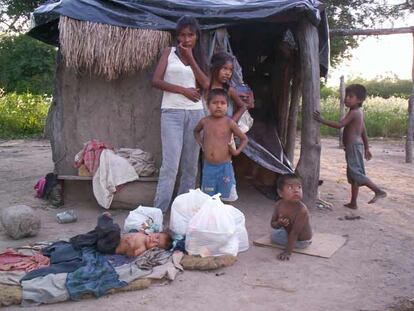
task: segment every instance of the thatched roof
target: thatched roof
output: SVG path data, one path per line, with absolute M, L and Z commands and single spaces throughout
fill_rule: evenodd
M 59 23 L 59 36 L 60 48 L 63 59 L 66 66 L 82 72 L 86 71 L 94 74 L 102 76 L 109 80 L 116 79 L 122 75 L 138 71 L 147 67 L 157 60 L 161 51 L 171 43 L 171 34 L 165 31 L 131 28 L 127 28 L 91 22 L 75 20 L 61 15 Z
M 145 68 L 158 58 L 160 52 L 170 42 L 171 38 L 168 31 L 174 30 L 176 22 L 181 16 L 186 15 L 192 16 L 198 19 L 203 30 L 210 30 L 233 25 L 258 22 L 277 23 L 296 22 L 304 18 L 308 19 L 319 28 L 321 47 L 321 64 L 327 68 L 328 60 L 328 30 L 325 15 L 321 13 L 321 2 L 317 0 L 160 0 L 156 1 L 140 0 L 107 1 L 99 0 L 73 0 L 63 1 L 54 0 L 48 1 L 33 12 L 33 27 L 28 34 L 33 37 L 50 44 L 60 46 L 66 65 L 80 71 L 86 71 L 103 76 L 109 79 L 114 79 L 126 73 L 130 73 Z

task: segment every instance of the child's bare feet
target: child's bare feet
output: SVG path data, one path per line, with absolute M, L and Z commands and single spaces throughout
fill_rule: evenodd
M 384 198 L 388 195 L 387 194 L 385 191 L 381 190 L 380 190 L 376 192 L 375 193 L 374 197 L 367 203 L 370 204 L 374 203 L 378 200 Z
M 352 209 L 357 209 L 358 208 L 357 204 L 351 203 L 352 202 L 343 205 L 346 207 Z

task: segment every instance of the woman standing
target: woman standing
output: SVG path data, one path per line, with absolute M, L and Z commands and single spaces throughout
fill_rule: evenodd
M 155 70 L 152 82 L 153 87 L 163 90 L 163 95 L 161 107 L 161 130 L 162 152 L 162 164 L 155 199 L 154 206 L 161 209 L 164 214 L 168 210 L 172 196 L 179 166 L 181 167 L 181 179 L 178 194 L 182 194 L 195 187 L 195 183 L 198 166 L 199 147 L 194 138 L 193 131 L 200 119 L 204 117 L 204 112 L 201 97 L 202 90 L 208 89 L 209 80 L 206 74 L 207 70 L 206 59 L 200 45 L 200 28 L 196 19 L 184 16 L 178 20 L 176 28 L 177 42 L 177 47 L 169 47 L 163 53 Z

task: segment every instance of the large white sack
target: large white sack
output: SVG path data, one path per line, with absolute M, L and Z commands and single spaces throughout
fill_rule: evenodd
M 236 233 L 236 227 L 234 219 L 229 208 L 225 208 L 218 195 L 215 195 L 207 200 L 198 212 L 193 216 L 189 222 L 186 234 L 186 238 L 185 247 L 187 252 L 191 255 L 200 255 L 203 257 L 212 256 L 231 255 L 236 256 L 238 252 L 238 239 Z
M 249 243 L 248 234 L 245 224 L 245 217 L 243 213 L 239 210 L 231 205 L 224 204 L 224 207 L 227 208 L 233 217 L 235 224 L 236 227 L 235 234 L 237 236 L 238 242 L 238 251 L 240 252 L 247 251 L 249 247 Z
M 171 208 L 170 223 L 170 229 L 176 234 L 185 235 L 187 230 L 188 224 L 191 218 L 199 211 L 201 207 L 210 197 L 209 195 L 204 193 L 199 189 L 191 189 L 188 193 L 182 194 L 176 197 L 172 204 Z
M 162 231 L 163 227 L 163 215 L 161 210 L 157 208 L 143 206 L 139 206 L 139 207 L 129 212 L 129 214 L 124 223 L 124 232 L 128 232 L 131 230 L 139 230 L 144 222 L 149 224 L 153 222 L 155 225 L 159 227 L 159 231 Z

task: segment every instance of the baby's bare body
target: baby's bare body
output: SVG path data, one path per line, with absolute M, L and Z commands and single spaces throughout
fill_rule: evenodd
M 307 208 L 305 204 L 301 202 L 290 202 L 282 199 L 277 202 L 275 206 L 275 210 L 271 222 L 271 226 L 276 229 L 284 227 L 290 237 L 292 232 L 295 239 L 294 241 L 306 241 L 312 239 L 312 232 L 309 219 L 309 213 Z M 290 251 L 293 249 L 293 242 L 292 245 L 288 245 L 288 249 L 291 248 Z
M 146 251 L 147 249 L 146 243 L 149 238 L 149 236 L 144 233 L 138 232 L 136 233 L 130 233 L 122 235 L 120 243 L 116 249 L 116 254 L 122 254 L 126 255 L 130 257 L 135 257 L 140 255 Z
M 116 250 L 116 254 L 122 254 L 126 255 L 130 257 L 135 257 L 140 255 L 149 249 L 157 247 L 162 248 L 167 248 L 169 236 L 165 233 L 155 233 L 147 234 L 143 232 L 137 232 L 133 233 L 122 234 L 120 242 Z

